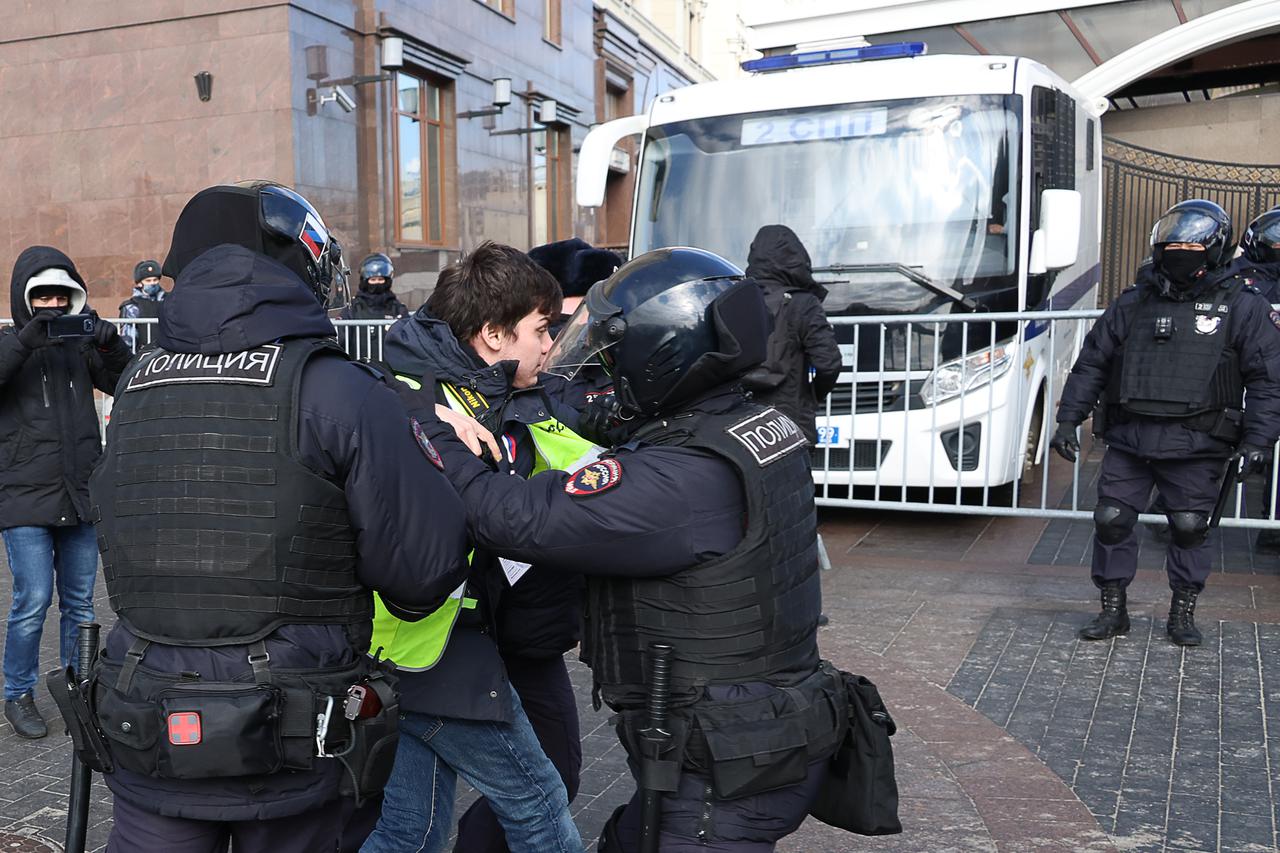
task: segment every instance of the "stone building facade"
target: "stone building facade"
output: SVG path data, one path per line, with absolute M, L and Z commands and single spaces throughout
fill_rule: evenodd
M 163 258 L 174 220 L 192 194 L 210 184 L 265 178 L 296 186 L 321 209 L 354 264 L 368 251 L 387 251 L 396 261 L 400 289 L 414 305 L 428 293 L 439 268 L 486 238 L 522 247 L 571 236 L 608 243 L 629 214 L 630 189 L 615 191 L 601 211 L 578 209 L 573 202 L 574 153 L 592 123 L 641 109 L 662 91 L 707 78 L 704 71 L 637 24 L 584 0 L 122 0 L 110 3 L 29 3 L 8 17 L 0 37 L 0 159 L 9 175 L 7 204 L 0 206 L 0 260 L 12 261 L 25 245 L 57 245 L 73 257 L 90 283 L 91 300 L 105 316 L 130 291 L 132 266 L 143 257 Z M 391 35 L 403 39 L 403 67 L 382 71 L 382 41 Z M 492 107 L 495 77 L 510 79 L 511 102 L 495 115 L 466 116 Z M 627 184 L 630 164 L 618 160 L 619 186 Z M 554 117 L 540 114 L 554 100 Z

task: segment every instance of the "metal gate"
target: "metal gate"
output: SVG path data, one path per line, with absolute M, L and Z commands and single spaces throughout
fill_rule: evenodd
M 1104 137 L 1103 148 L 1104 209 L 1103 214 L 1101 304 L 1106 305 L 1124 288 L 1132 284 L 1137 267 L 1149 254 L 1149 239 L 1152 226 L 1163 212 L 1179 201 L 1191 198 L 1204 198 L 1220 204 L 1231 216 L 1237 237 L 1248 222 L 1261 213 L 1280 203 L 1280 166 L 1238 164 L 1179 157 Z

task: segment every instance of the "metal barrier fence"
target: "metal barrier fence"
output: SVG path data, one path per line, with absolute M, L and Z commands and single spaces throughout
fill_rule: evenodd
M 846 373 L 818 411 L 819 443 L 811 450 L 818 503 L 824 506 L 992 516 L 1091 519 L 1095 496 L 1099 444 L 1089 436 L 1090 422 L 1080 428 L 1081 455 L 1072 465 L 1048 449 L 1062 387 L 1084 338 L 1101 310 L 1073 310 L 947 315 L 896 315 L 830 318 L 842 346 Z M 1222 518 L 1223 527 L 1276 527 L 1276 481 L 1280 444 L 1276 445 L 1270 474 L 1238 484 Z M 1142 522 L 1163 522 L 1163 514 L 1142 513 Z
M 830 318 L 842 343 L 846 371 L 818 412 L 819 444 L 811 450 L 817 501 L 823 506 L 991 516 L 1091 519 L 1098 456 L 1087 422 L 1079 431 L 1083 449 L 1075 465 L 1067 463 L 1047 448 L 1062 385 L 1098 310 L 1063 311 L 940 315 L 894 315 Z M 1276 444 L 1270 473 L 1238 485 L 1222 519 L 1223 527 L 1278 528 L 1276 502 L 1280 444 Z M 383 334 L 391 322 L 383 320 L 335 320 L 340 345 L 355 358 L 381 359 Z M 111 318 L 140 348 L 151 342 L 157 320 Z M 111 397 L 98 396 L 104 434 L 111 407 Z M 1162 514 L 1142 513 L 1142 522 L 1163 522 Z

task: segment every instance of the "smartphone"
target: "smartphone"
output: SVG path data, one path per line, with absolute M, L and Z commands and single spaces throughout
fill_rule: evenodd
M 52 339 L 83 338 L 93 336 L 95 321 L 91 314 L 69 314 L 56 317 L 48 322 L 48 336 Z

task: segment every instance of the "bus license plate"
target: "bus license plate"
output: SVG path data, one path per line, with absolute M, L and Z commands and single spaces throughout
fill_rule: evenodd
M 817 428 L 817 447 L 845 447 L 848 443 L 847 438 L 842 438 L 840 427 L 836 426 L 825 426 L 819 425 Z

